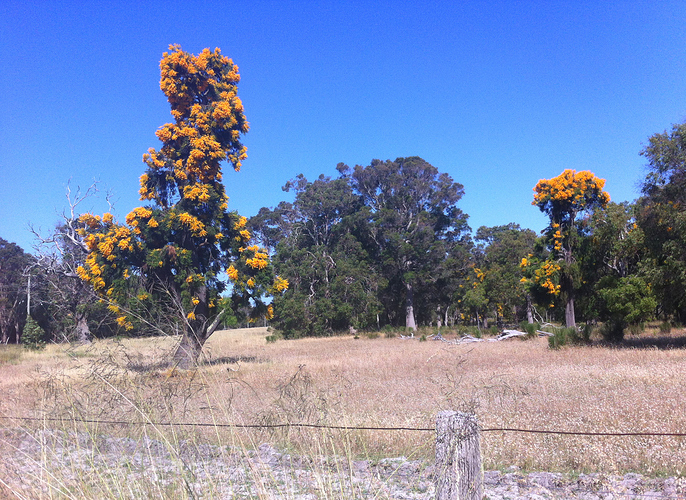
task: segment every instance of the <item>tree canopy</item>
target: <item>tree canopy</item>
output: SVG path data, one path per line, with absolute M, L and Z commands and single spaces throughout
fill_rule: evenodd
M 4 344 L 9 343 L 18 343 L 26 320 L 26 281 L 25 272 L 33 260 L 30 255 L 26 254 L 22 248 L 13 243 L 0 238 L 0 341 Z
M 546 262 L 547 270 L 555 266 L 561 271 L 558 285 L 549 290 L 554 295 L 559 289 L 565 298 L 565 322 L 568 327 L 576 327 L 574 304 L 577 274 L 573 252 L 578 239 L 575 225 L 579 213 L 592 210 L 597 207 L 605 207 L 610 200 L 609 194 L 602 190 L 606 180 L 597 178 L 591 171 L 565 170 L 556 178 L 540 180 L 534 188 L 534 199 L 532 203 L 550 218 L 550 224 L 547 231 L 552 247 L 550 257 L 554 262 Z M 546 283 L 554 283 L 550 279 Z
M 237 172 L 247 155 L 239 137 L 249 130 L 236 89 L 240 79 L 237 66 L 217 49 L 206 49 L 196 56 L 185 52 L 176 44 L 161 59 L 161 88 L 169 101 L 174 122 L 163 125 L 156 133 L 163 145 L 158 151 L 152 148 L 143 156 L 147 168 L 140 180 L 140 196 L 150 204 L 136 208 L 126 216 L 126 224 L 116 223 L 108 212 L 101 217 L 90 214 L 80 216 L 80 233 L 89 251 L 85 264 L 78 269 L 79 274 L 107 301 L 123 327 L 132 328 L 131 320 L 123 306 L 133 291 L 131 277 L 140 276 L 144 290 L 137 295 L 139 301 L 153 300 L 164 303 L 179 321 L 184 335 L 174 358 L 178 366 L 187 367 L 195 363 L 204 343 L 221 322 L 224 315 L 234 313 L 240 307 L 251 306 L 252 315 L 271 317 L 273 309 L 262 301 L 267 294 L 284 290 L 287 282 L 273 276 L 267 252 L 256 245 L 250 245 L 251 235 L 246 227 L 247 219 L 234 212 L 228 212 L 228 199 L 222 181 L 222 162 L 227 161 Z M 231 285 L 231 301 L 222 298 L 229 281 Z

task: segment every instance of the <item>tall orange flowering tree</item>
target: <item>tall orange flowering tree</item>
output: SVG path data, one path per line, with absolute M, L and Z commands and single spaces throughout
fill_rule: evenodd
M 173 359 L 177 365 L 186 368 L 196 363 L 204 343 L 215 330 L 230 307 L 249 307 L 255 316 L 272 317 L 272 308 L 264 303 L 263 297 L 283 291 L 288 283 L 273 275 L 266 250 L 250 244 L 251 235 L 246 228 L 247 219 L 234 212 L 228 212 L 228 200 L 222 180 L 222 162 L 227 161 L 237 172 L 246 156 L 246 148 L 240 141 L 240 136 L 249 130 L 237 89 L 239 78 L 238 67 L 218 50 L 205 49 L 198 56 L 182 51 L 179 45 L 172 45 L 161 61 L 161 88 L 169 101 L 174 122 L 163 125 L 156 133 L 163 146 L 158 150 L 151 148 L 143 157 L 147 169 L 140 179 L 140 197 L 150 204 L 135 209 L 127 215 L 125 224 L 116 223 L 111 214 L 100 216 L 85 214 L 79 218 L 82 225 L 81 234 L 89 251 L 85 264 L 77 271 L 110 305 L 122 327 L 131 329 L 131 321 L 123 305 L 130 298 L 132 277 L 139 277 L 147 291 L 136 292 L 138 301 L 153 300 L 162 301 L 174 310 L 183 327 L 183 337 Z M 220 296 L 231 284 L 233 294 L 230 301 Z
M 575 327 L 574 298 L 574 261 L 573 252 L 577 233 L 575 223 L 580 213 L 599 207 L 604 208 L 610 201 L 610 195 L 603 190 L 605 180 L 597 177 L 589 171 L 566 170 L 556 178 L 540 180 L 534 188 L 534 204 L 551 219 L 547 231 L 551 248 L 550 261 L 543 264 L 549 271 L 555 263 L 559 272 L 559 285 L 555 284 L 555 280 L 545 271 L 546 283 L 550 283 L 550 293 L 555 294 L 562 292 L 565 299 L 565 320 L 568 327 Z

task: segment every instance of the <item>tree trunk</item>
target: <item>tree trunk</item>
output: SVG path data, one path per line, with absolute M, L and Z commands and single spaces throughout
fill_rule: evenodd
M 531 297 L 528 293 L 526 296 L 526 307 L 527 321 L 530 325 L 534 323 L 533 311 L 533 307 L 531 299 Z
M 88 324 L 86 314 L 78 311 L 74 314 L 76 321 L 75 335 L 77 341 L 83 343 L 90 343 L 92 336 Z
M 416 330 L 416 326 L 413 305 L 413 288 L 411 284 L 407 282 L 406 287 L 406 328 Z
M 573 278 L 570 274 L 570 269 L 573 262 L 571 247 L 566 249 L 564 256 L 565 266 L 565 271 L 563 275 L 563 281 L 562 291 L 566 293 L 565 318 L 566 327 L 571 328 L 576 327 L 574 305 L 574 282 Z
M 567 270 L 565 274 L 563 277 L 564 281 L 563 292 L 566 292 L 565 317 L 565 323 L 567 328 L 574 328 L 576 325 L 575 321 L 574 298 L 574 284 L 572 276 L 568 275 L 569 271 Z M 571 266 L 572 261 L 571 256 L 571 250 L 565 258 L 567 269 Z
M 574 296 L 570 293 L 567 300 L 565 308 L 565 323 L 568 328 L 572 328 L 576 327 L 575 319 L 574 302 Z
M 208 309 L 205 300 L 206 296 L 203 289 L 199 292 L 200 302 L 196 309 L 201 311 L 196 319 L 188 321 L 185 325 L 183 336 L 173 356 L 173 365 L 182 369 L 190 369 L 197 366 L 204 344 L 219 326 L 223 315 L 222 313 L 216 314 L 210 324 L 202 312 L 207 313 Z
M 173 365 L 181 369 L 191 369 L 197 365 L 204 342 L 197 335 L 192 332 L 191 328 L 187 327 L 177 348 L 173 356 Z

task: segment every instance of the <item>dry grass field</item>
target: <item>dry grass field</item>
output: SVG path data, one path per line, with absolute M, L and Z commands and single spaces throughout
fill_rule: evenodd
M 266 342 L 267 329 L 255 328 L 217 332 L 206 345 L 207 360 L 198 370 L 182 372 L 163 367 L 163 361 L 174 347 L 173 338 L 103 340 L 77 347 L 53 345 L 38 353 L 4 346 L 0 351 L 0 451 L 5 457 L 19 449 L 12 437 L 21 429 L 34 434 L 45 429 L 136 439 L 149 435 L 172 446 L 180 442 L 209 443 L 255 449 L 263 442 L 302 455 L 334 455 L 375 460 L 400 456 L 431 462 L 435 435 L 425 431 L 339 430 L 291 428 L 234 428 L 226 424 L 264 424 L 303 423 L 342 426 L 433 428 L 436 412 L 446 409 L 474 411 L 482 428 L 508 427 L 593 432 L 686 432 L 686 350 L 651 347 L 577 347 L 549 350 L 545 339 L 517 340 L 454 345 L 442 342 L 395 338 L 342 337 Z M 512 465 L 528 470 L 623 473 L 631 471 L 654 475 L 685 475 L 686 437 L 595 437 L 497 432 L 483 432 L 482 449 L 485 469 L 503 469 Z M 186 426 L 182 423 L 205 423 L 209 426 Z M 21 421 L 20 416 L 40 419 Z M 115 424 L 138 421 L 138 425 Z

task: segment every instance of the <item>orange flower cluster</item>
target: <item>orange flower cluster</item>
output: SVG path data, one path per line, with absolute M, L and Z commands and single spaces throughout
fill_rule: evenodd
M 159 152 L 151 148 L 143 157 L 151 173 L 165 171 L 165 177 L 175 182 L 181 195 L 202 202 L 209 201 L 211 193 L 196 190 L 197 183 L 213 187 L 220 197 L 225 193 L 219 182 L 222 178 L 220 162 L 228 160 L 235 170 L 240 170 L 242 162 L 247 156 L 247 148 L 239 142 L 240 135 L 248 131 L 249 125 L 245 118 L 243 105 L 237 94 L 237 84 L 240 79 L 237 66 L 217 49 L 213 53 L 207 48 L 196 56 L 182 51 L 179 45 L 171 45 L 169 53 L 165 53 L 160 63 L 161 73 L 160 85 L 172 108 L 171 113 L 177 122 L 164 124 L 156 133 L 163 145 Z M 140 195 L 142 199 L 162 201 L 150 175 L 146 174 L 141 179 Z M 218 96 L 208 100 L 207 95 Z
M 195 201 L 196 200 L 200 202 L 205 203 L 209 201 L 211 197 L 209 191 L 209 186 L 197 183 L 183 187 L 183 197 L 191 201 Z
M 81 215 L 78 219 L 78 221 L 86 225 L 90 229 L 95 229 L 99 226 L 101 222 L 101 218 L 99 216 L 87 213 Z M 83 234 L 85 234 L 85 230 L 83 230 Z
M 558 295 L 561 290 L 561 285 L 553 283 L 553 278 L 557 276 L 561 268 L 559 264 L 549 261 L 545 261 L 541 267 L 535 270 L 533 279 L 535 283 L 544 288 L 547 289 L 548 293 L 554 295 Z
M 147 221 L 152 215 L 152 210 L 144 207 L 137 207 L 126 216 L 126 223 L 136 229 L 138 228 L 139 224 L 142 219 Z M 138 235 L 141 230 L 135 231 Z
M 556 223 L 552 223 L 551 226 L 552 230 L 554 230 L 552 233 L 553 245 L 553 249 L 557 252 L 562 251 L 563 240 L 563 236 L 562 232 L 560 228 L 560 224 Z
M 590 171 L 578 171 L 566 169 L 557 177 L 550 179 L 541 179 L 534 188 L 534 199 L 532 204 L 541 207 L 550 202 L 556 202 L 564 206 L 580 208 L 596 198 L 600 206 L 605 206 L 610 200 L 609 193 L 602 191 L 606 181 L 597 177 Z
M 120 316 L 116 318 L 116 320 L 117 324 L 121 327 L 125 328 L 127 330 L 132 330 L 133 326 L 126 316 Z
M 203 237 L 207 235 L 204 224 L 195 217 L 185 212 L 183 212 L 178 215 L 179 220 L 182 224 L 190 229 L 193 236 Z
M 238 279 L 238 272 L 236 268 L 232 265 L 230 265 L 226 272 L 230 279 L 234 280 L 234 281 Z
M 272 289 L 273 293 L 280 293 L 288 289 L 289 283 L 286 279 L 276 276 L 273 284 Z
M 241 216 L 239 216 L 237 221 L 235 222 L 234 227 L 235 230 L 240 230 L 244 229 L 247 223 L 247 217 Z
M 246 258 L 246 264 L 252 268 L 260 270 L 266 268 L 268 265 L 268 255 L 264 249 L 260 249 L 257 245 L 246 248 L 248 249 L 245 249 L 253 252 L 253 258 Z
M 101 218 L 91 214 L 82 214 L 78 220 L 86 225 L 92 232 L 85 237 L 84 241 L 89 251 L 83 266 L 77 267 L 77 273 L 82 280 L 91 284 L 96 292 L 112 295 L 110 289 L 105 290 L 106 282 L 103 276 L 116 268 L 116 260 L 120 253 L 126 251 L 132 252 L 140 244 L 133 241 L 131 230 L 124 226 L 115 224 L 111 214 L 107 213 Z M 85 228 L 78 233 L 85 236 Z

